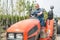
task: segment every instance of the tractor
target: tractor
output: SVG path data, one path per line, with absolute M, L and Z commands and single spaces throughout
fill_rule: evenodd
M 54 19 L 52 14 L 51 11 L 48 13 L 48 18 L 45 23 L 46 24 L 45 27 L 45 34 L 41 32 L 41 27 L 40 23 L 38 19 L 28 19 L 20 21 L 10 26 L 6 31 L 6 40 L 56 40 L 56 35 L 57 31 L 56 30 L 56 25 L 55 27 L 56 23 L 54 23 Z M 54 24 L 55 24 L 55 25 L 54 26 Z

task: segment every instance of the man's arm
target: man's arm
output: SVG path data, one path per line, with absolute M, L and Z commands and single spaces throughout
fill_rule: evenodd
M 35 17 L 36 12 L 34 12 L 36 11 L 32 12 L 31 17 Z
M 39 16 L 42 14 L 42 10 L 41 12 L 36 15 Z

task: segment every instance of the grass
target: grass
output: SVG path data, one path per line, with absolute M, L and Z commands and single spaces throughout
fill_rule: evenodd
M 5 33 L 5 30 L 3 30 L 3 26 L 0 26 L 0 40 L 3 38 L 1 38 L 2 36 L 1 37 L 2 33 Z
M 6 32 L 5 31 L 4 29 L 3 31 L 3 26 L 0 26 L 0 33 Z

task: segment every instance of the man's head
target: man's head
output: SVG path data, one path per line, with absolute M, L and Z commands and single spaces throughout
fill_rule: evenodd
M 39 4 L 35 4 L 35 8 L 38 9 L 39 8 Z

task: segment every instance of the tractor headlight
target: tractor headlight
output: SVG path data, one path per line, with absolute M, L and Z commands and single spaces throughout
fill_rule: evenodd
M 14 39 L 14 34 L 13 33 L 9 33 L 8 36 L 9 39 Z
M 19 39 L 23 40 L 21 39 L 23 39 L 23 35 L 21 34 L 16 34 L 16 38 Z
M 23 40 L 23 34 L 21 33 L 8 33 L 7 36 L 8 37 L 7 40 Z

